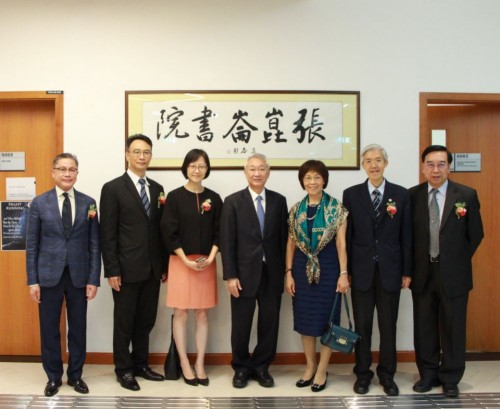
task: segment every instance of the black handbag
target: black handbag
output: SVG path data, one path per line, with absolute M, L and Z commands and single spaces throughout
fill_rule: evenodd
M 164 365 L 165 380 L 178 380 L 181 375 L 181 368 L 179 355 L 176 347 L 173 332 L 173 315 L 172 313 L 171 322 L 171 340 L 169 349 L 166 358 Z
M 343 353 L 351 353 L 357 341 L 361 336 L 352 330 L 352 325 L 347 297 L 337 291 L 335 298 L 328 325 L 320 339 L 321 344 Z M 349 323 L 349 329 L 333 324 L 333 318 L 339 296 L 340 298 L 344 298 L 345 306 Z

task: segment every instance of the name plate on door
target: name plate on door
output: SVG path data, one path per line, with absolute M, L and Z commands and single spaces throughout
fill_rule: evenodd
M 0 171 L 25 171 L 25 152 L 0 152 Z
M 453 156 L 453 165 L 451 170 L 457 172 L 481 172 L 481 153 L 454 153 Z

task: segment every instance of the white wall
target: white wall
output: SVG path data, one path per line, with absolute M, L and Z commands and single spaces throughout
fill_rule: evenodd
M 64 90 L 64 149 L 78 154 L 81 164 L 77 188 L 99 199 L 101 185 L 124 171 L 124 91 L 130 90 L 359 90 L 361 94 L 361 145 L 380 143 L 388 149 L 390 164 L 385 174 L 391 181 L 410 187 L 418 182 L 418 92 L 500 92 L 500 56 L 498 51 L 500 4 L 498 0 L 469 1 L 465 0 L 243 0 L 145 0 L 141 2 L 110 0 L 0 0 L 0 91 Z M 88 351 L 112 351 L 112 298 L 108 283 L 104 282 L 89 310 Z M 208 352 L 229 352 L 230 315 L 228 298 L 222 280 L 219 285 L 220 305 L 211 312 L 211 334 Z M 278 352 L 301 352 L 299 336 L 292 331 L 291 301 L 287 295 L 283 299 Z M 294 171 L 272 171 L 268 186 L 285 194 L 290 206 L 303 195 Z M 398 350 L 413 350 L 411 295 L 405 290 L 401 299 L 398 342 Z M 214 171 L 205 184 L 224 196 L 245 186 L 243 174 L 238 171 Z M 163 306 L 165 294 L 163 287 L 157 324 L 152 337 L 152 352 L 166 351 L 170 310 Z M 343 188 L 365 180 L 363 171 L 332 171 L 328 192 L 341 199 Z M 180 171 L 170 172 L 153 172 L 149 175 L 170 190 L 184 183 Z

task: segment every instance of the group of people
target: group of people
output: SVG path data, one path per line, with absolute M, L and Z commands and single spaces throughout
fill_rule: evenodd
M 380 352 L 376 372 L 386 394 L 393 396 L 400 392 L 394 380 L 397 365 L 396 330 L 401 289 L 412 289 L 414 309 L 414 341 L 419 379 L 412 389 L 424 393 L 441 384 L 445 395 L 455 397 L 465 368 L 465 324 L 468 294 L 472 287 L 471 258 L 484 236 L 476 190 L 448 180 L 452 156 L 445 146 L 431 145 L 422 154 L 422 171 L 427 181 L 408 190 L 384 179 L 388 158 L 385 148 L 373 144 L 363 148 L 360 161 L 369 179 L 344 191 L 342 202 L 326 193 L 330 173 L 323 162 L 310 159 L 299 167 L 298 180 L 307 195 L 289 210 L 284 196 L 265 187 L 271 171 L 265 155 L 256 153 L 248 158 L 243 170 L 249 186 L 223 199 L 202 183 L 211 172 L 209 155 L 198 148 L 188 152 L 181 167 L 186 184 L 169 192 L 145 174 L 152 157 L 152 141 L 144 135 L 129 136 L 126 146 L 127 172 L 102 186 L 99 223 L 95 200 L 73 189 L 78 176 L 78 159 L 67 152 L 55 157 L 51 172 L 57 187 L 33 199 L 29 212 L 26 259 L 30 297 L 39 304 L 42 363 L 48 378 L 44 393 L 52 397 L 62 384 L 63 369 L 59 326 L 62 303 L 66 299 L 69 355 L 67 381 L 78 393 L 90 392 L 81 376 L 86 352 L 86 303 L 95 297 L 100 281 L 101 257 L 114 300 L 113 351 L 116 379 L 124 389 L 140 391 L 136 376 L 155 382 L 165 379 L 148 366 L 149 335 L 155 323 L 161 282 L 168 280 L 166 306 L 174 308 L 173 333 L 185 384 L 207 386 L 210 381 L 203 365 L 208 336 L 208 310 L 218 303 L 216 254 L 220 251 L 224 278 L 230 298 L 233 387 L 244 388 L 252 378 L 265 388 L 275 385 L 269 369 L 276 355 L 281 299 L 284 290 L 292 296 L 294 330 L 300 334 L 306 362 L 305 370 L 295 386 L 319 392 L 326 388 L 332 349 L 322 345 L 317 361 L 317 341 L 327 326 L 336 292 L 345 293 L 351 288 L 355 328 L 361 337 L 355 348 L 355 393 L 367 394 L 373 377 L 371 344 L 374 313 L 376 308 L 380 335 Z M 195 310 L 196 361 L 192 367 L 187 356 L 187 323 L 189 310 Z M 252 323 L 257 305 L 257 342 L 252 352 L 249 348 Z M 340 322 L 340 304 L 333 315 L 335 324 Z

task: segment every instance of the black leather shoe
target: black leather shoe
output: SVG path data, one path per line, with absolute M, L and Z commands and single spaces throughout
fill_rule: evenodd
M 328 373 L 327 371 L 325 381 L 324 383 L 320 385 L 321 384 L 313 384 L 311 387 L 311 391 L 314 392 L 319 392 L 325 389 L 327 383 Z
M 89 393 L 89 389 L 87 385 L 83 380 L 84 379 L 78 378 L 80 379 L 73 380 L 69 380 L 67 381 L 68 385 L 74 387 L 74 390 L 79 393 L 83 394 L 87 394 Z
M 151 368 L 145 367 L 146 368 L 136 369 L 133 374 L 137 377 L 141 377 L 147 380 L 154 381 L 162 381 L 164 380 L 164 376 L 151 370 Z
M 424 393 L 429 391 L 434 387 L 436 387 L 440 385 L 440 384 L 439 380 L 430 380 L 420 379 L 414 384 L 413 389 L 414 391 L 420 393 Z
M 380 383 L 383 387 L 384 393 L 385 393 L 389 396 L 395 396 L 399 395 L 399 389 L 397 385 L 394 381 L 395 380 L 389 379 L 391 380 L 380 381 Z
M 48 397 L 54 396 L 54 395 L 58 393 L 58 388 L 63 385 L 62 384 L 61 380 L 57 380 L 59 381 L 48 381 L 44 390 L 44 395 Z
M 301 388 L 310 386 L 312 384 L 315 374 L 313 374 L 311 378 L 307 380 L 305 380 L 302 378 L 299 379 L 296 383 L 296 387 Z
M 193 386 L 197 386 L 198 384 L 198 380 L 196 376 L 195 377 L 190 379 L 186 378 L 184 374 L 181 369 L 182 376 L 184 381 L 187 385 Z
M 448 385 L 444 384 L 442 388 L 443 389 L 443 393 L 445 397 L 453 398 L 458 396 L 459 392 L 458 386 L 456 385 Z
M 247 372 L 243 371 L 236 371 L 232 381 L 233 387 L 238 388 L 243 388 L 247 386 L 249 377 Z
M 198 384 L 204 386 L 208 386 L 209 384 L 209 378 L 207 377 L 205 378 L 197 378 L 198 382 Z
M 273 387 L 274 385 L 274 380 L 270 374 L 269 373 L 267 369 L 263 369 L 261 370 L 255 370 L 253 373 L 252 378 L 258 382 L 260 386 L 265 387 Z
M 354 392 L 358 394 L 364 394 L 368 393 L 369 389 L 369 384 L 370 386 L 371 381 L 366 379 L 357 379 L 355 383 L 353 389 Z
M 131 372 L 128 372 L 122 375 L 117 375 L 117 380 L 123 388 L 134 391 L 139 391 L 140 387 L 136 380 L 134 376 Z

